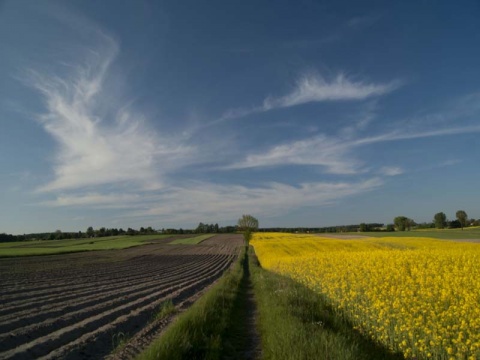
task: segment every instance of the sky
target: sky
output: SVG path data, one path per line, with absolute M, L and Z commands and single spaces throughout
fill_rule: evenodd
M 429 221 L 441 210 L 454 220 L 456 210 L 465 210 L 470 217 L 480 218 L 478 182 L 480 175 L 480 3 L 476 1 L 301 1 L 151 1 L 93 0 L 43 1 L 0 1 L 0 232 L 17 234 L 46 231 L 84 231 L 89 227 L 112 227 L 195 228 L 199 222 L 233 225 L 243 213 L 258 217 L 261 227 L 313 227 L 374 222 L 391 223 L 396 215 L 408 216 L 418 222 Z

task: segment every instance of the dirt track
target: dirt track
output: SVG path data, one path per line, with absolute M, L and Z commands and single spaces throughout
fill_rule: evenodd
M 85 359 L 106 357 L 111 351 L 120 337 L 133 336 L 144 348 L 148 341 L 141 341 L 134 335 L 153 327 L 152 320 L 160 304 L 169 298 L 177 306 L 184 307 L 192 302 L 202 290 L 219 278 L 235 259 L 242 241 L 240 235 L 218 235 L 198 245 L 166 245 L 171 239 L 154 244 L 122 250 L 93 252 L 48 256 L 0 259 L 0 304 L 0 359 Z M 134 349 L 129 352 L 134 354 L 141 349 Z

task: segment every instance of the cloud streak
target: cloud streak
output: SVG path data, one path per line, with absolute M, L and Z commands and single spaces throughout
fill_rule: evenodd
M 85 206 L 93 206 L 99 208 L 126 208 L 131 206 L 131 204 L 137 201 L 142 201 L 143 197 L 138 194 L 121 194 L 117 193 L 103 194 L 97 192 L 95 193 L 89 193 L 78 195 L 71 195 L 67 194 L 58 196 L 55 200 L 46 201 L 40 204 L 47 206 L 54 207 Z
M 253 211 L 266 217 L 286 214 L 299 207 L 324 205 L 335 202 L 347 197 L 374 190 L 383 184 L 382 180 L 378 178 L 373 178 L 362 181 L 356 182 L 308 182 L 293 186 L 276 182 L 263 187 L 252 188 L 236 185 L 220 185 L 208 183 L 196 183 L 190 184 L 186 187 L 173 188 L 163 194 L 161 200 L 155 204 L 169 204 L 152 206 L 148 210 L 136 212 L 136 216 L 149 216 L 158 217 L 164 221 L 179 222 L 191 222 L 200 219 L 212 219 L 230 220 L 238 218 L 239 214 Z
M 117 112 L 117 104 L 111 104 L 110 112 L 100 113 L 98 105 L 109 103 L 108 93 L 105 84 L 109 69 L 119 50 L 116 41 L 98 31 L 102 46 L 98 49 L 91 49 L 85 63 L 74 67 L 72 73 L 65 77 L 41 74 L 34 71 L 29 72 L 31 84 L 44 96 L 46 111 L 39 119 L 45 130 L 54 138 L 58 145 L 54 168 L 55 179 L 37 190 L 41 192 L 64 190 L 107 184 L 126 182 L 134 182 L 142 186 L 152 187 L 152 183 L 158 186 L 161 175 L 157 170 L 160 165 L 163 172 L 176 167 L 185 160 L 192 151 L 189 147 L 180 145 L 172 139 L 163 139 L 148 128 L 145 120 L 141 115 L 124 108 Z
M 380 173 L 387 176 L 395 176 L 400 175 L 404 173 L 404 171 L 402 168 L 393 166 L 385 166 L 387 167 L 383 167 L 380 169 Z
M 381 134 L 373 137 L 369 137 L 347 140 L 337 137 L 328 137 L 325 135 L 321 135 L 306 139 L 275 146 L 262 153 L 248 155 L 243 161 L 237 162 L 225 167 L 225 169 L 242 169 L 260 167 L 266 167 L 292 165 L 312 165 L 325 167 L 327 173 L 345 175 L 351 175 L 363 172 L 362 163 L 352 155 L 352 151 L 356 148 L 377 143 L 406 140 L 480 132 L 480 126 L 463 126 L 465 127 L 448 128 L 433 130 L 427 130 L 415 132 L 402 132 L 398 131 Z M 384 174 L 389 176 L 400 174 L 393 171 L 383 171 Z
M 338 174 L 355 174 L 358 170 L 360 164 L 352 158 L 346 157 L 349 147 L 339 139 L 335 138 L 330 138 L 324 135 L 320 135 L 309 139 L 301 140 L 281 145 L 275 146 L 263 153 L 250 155 L 244 160 L 226 167 L 226 169 L 236 169 L 260 167 L 267 167 L 283 165 L 311 165 L 324 166 L 327 173 Z
M 360 81 L 355 81 L 349 78 L 343 73 L 339 73 L 330 81 L 317 74 L 311 74 L 305 75 L 299 78 L 291 92 L 282 96 L 269 96 L 265 98 L 261 106 L 231 109 L 225 112 L 220 118 L 200 127 L 201 128 L 215 125 L 230 120 L 240 118 L 257 113 L 261 113 L 280 108 L 286 108 L 314 102 L 349 101 L 360 101 L 385 95 L 395 90 L 402 85 L 402 82 L 397 80 L 384 84 L 377 84 Z
M 318 75 L 312 75 L 304 76 L 298 80 L 296 85 L 292 92 L 284 96 L 278 97 L 268 97 L 264 100 L 262 108 L 265 111 L 274 109 L 294 106 L 312 102 L 335 101 L 349 101 L 362 100 L 387 94 L 400 86 L 400 81 L 392 82 L 388 84 L 374 84 L 351 80 L 342 73 L 339 73 L 331 82 Z

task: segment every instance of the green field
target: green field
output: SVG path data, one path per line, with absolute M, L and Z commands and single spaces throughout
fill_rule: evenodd
M 208 234 L 206 235 L 202 235 L 190 238 L 173 240 L 170 244 L 184 244 L 191 245 L 198 244 L 203 241 L 214 236 L 213 234 Z
M 338 234 L 353 235 L 359 235 L 371 237 L 426 237 L 442 239 L 480 239 L 480 227 L 470 227 L 472 228 L 458 229 L 432 229 L 420 230 L 387 232 L 352 232 L 340 233 Z
M 64 240 L 46 240 L 32 241 L 14 242 L 0 243 L 0 257 L 28 256 L 35 255 L 45 255 L 76 252 L 86 251 L 103 250 L 122 249 L 146 244 L 152 241 L 171 237 L 171 235 L 140 235 L 138 236 L 117 236 L 97 238 L 68 239 Z

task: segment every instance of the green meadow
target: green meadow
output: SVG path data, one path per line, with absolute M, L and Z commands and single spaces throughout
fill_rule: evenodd
M 386 232 L 353 232 L 341 233 L 347 235 L 359 235 L 371 237 L 425 237 L 443 239 L 480 239 L 480 227 L 470 227 L 463 229 L 432 229 L 404 231 Z
M 0 243 L 0 257 L 30 256 L 35 255 L 47 255 L 87 251 L 104 250 L 121 249 L 143 245 L 153 241 L 171 237 L 171 235 L 139 235 L 137 236 L 118 236 L 95 238 L 67 239 L 65 240 L 48 240 L 28 241 Z

